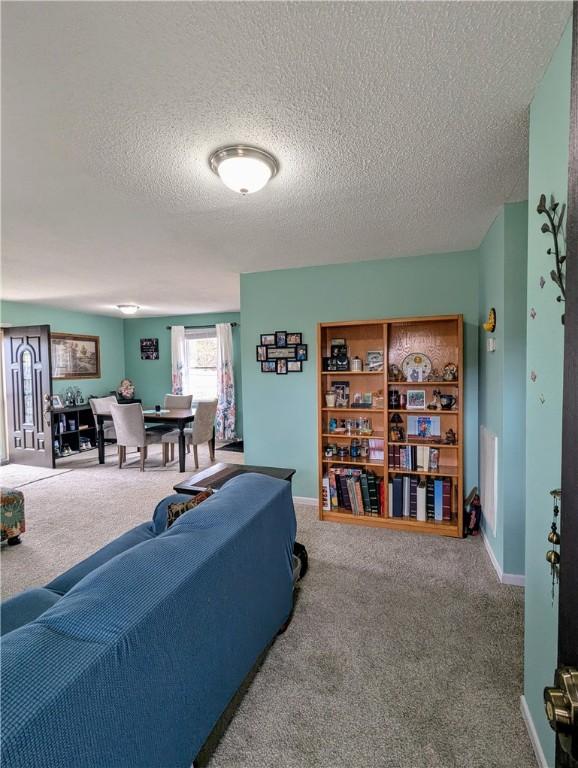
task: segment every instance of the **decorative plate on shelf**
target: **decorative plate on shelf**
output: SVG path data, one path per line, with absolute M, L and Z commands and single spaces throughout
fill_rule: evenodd
M 422 353 L 410 353 L 402 362 L 401 369 L 405 377 L 406 381 L 419 382 L 424 381 L 431 371 L 432 369 L 432 364 L 430 359 Z

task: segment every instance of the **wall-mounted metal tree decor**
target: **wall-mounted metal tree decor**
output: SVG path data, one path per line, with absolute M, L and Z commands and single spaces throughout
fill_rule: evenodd
M 549 207 L 546 203 L 546 196 L 541 194 L 537 208 L 537 213 L 541 215 L 543 214 L 547 217 L 548 221 L 543 223 L 541 227 L 542 233 L 549 233 L 553 236 L 554 248 L 547 248 L 547 254 L 555 256 L 555 269 L 551 270 L 550 274 L 552 281 L 556 284 L 561 293 L 557 296 L 557 302 L 564 302 L 566 293 L 565 286 L 565 267 L 563 266 L 566 260 L 566 255 L 561 254 L 560 249 L 560 243 L 565 239 L 562 230 L 566 208 L 566 204 L 560 205 L 551 195 Z M 564 324 L 564 313 L 560 319 Z

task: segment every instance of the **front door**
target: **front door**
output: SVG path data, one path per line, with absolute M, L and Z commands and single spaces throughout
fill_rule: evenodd
M 8 440 L 8 454 L 10 462 L 49 467 L 53 467 L 53 449 L 51 436 L 50 415 L 47 411 L 50 405 L 51 384 L 50 337 L 50 325 L 4 328 L 4 355 Z
M 558 665 L 553 688 L 545 691 L 546 712 L 551 724 L 557 730 L 556 768 L 578 768 L 578 3 L 574 2 L 573 15 L 573 30 L 568 205 L 565 321 L 562 444 L 562 491 L 561 502 L 559 612 L 558 637 Z

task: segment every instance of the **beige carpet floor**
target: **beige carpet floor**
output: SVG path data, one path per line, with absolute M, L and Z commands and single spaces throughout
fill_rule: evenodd
M 293 619 L 286 633 L 277 638 L 212 759 L 210 768 L 535 768 L 535 762 L 519 709 L 519 697 L 522 691 L 523 590 L 498 584 L 480 539 L 454 540 L 319 522 L 314 508 L 297 505 L 298 537 L 309 550 L 310 570 L 301 585 Z M 158 448 L 152 447 L 146 472 L 140 474 L 135 453 L 128 468 L 118 471 L 112 449 L 103 467 L 89 454 L 70 461 L 69 472 L 24 485 L 28 529 L 20 546 L 1 549 L 2 591 L 4 597 L 45 582 L 130 527 L 150 518 L 155 505 L 182 476 L 173 467 L 160 468 Z M 243 455 L 222 451 L 216 460 L 242 463 Z M 201 464 L 208 464 L 208 454 L 201 452 Z

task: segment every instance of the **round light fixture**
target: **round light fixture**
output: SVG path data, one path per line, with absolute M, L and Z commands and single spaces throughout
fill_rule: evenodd
M 241 145 L 235 145 L 221 148 L 215 151 L 209 158 L 209 164 L 214 173 L 218 175 L 226 186 L 232 190 L 244 195 L 253 193 L 263 188 L 278 171 L 278 162 L 270 153 L 256 147 Z
M 138 311 L 139 307 L 138 305 L 130 304 L 122 304 L 116 306 L 123 314 L 128 315 L 133 315 Z

